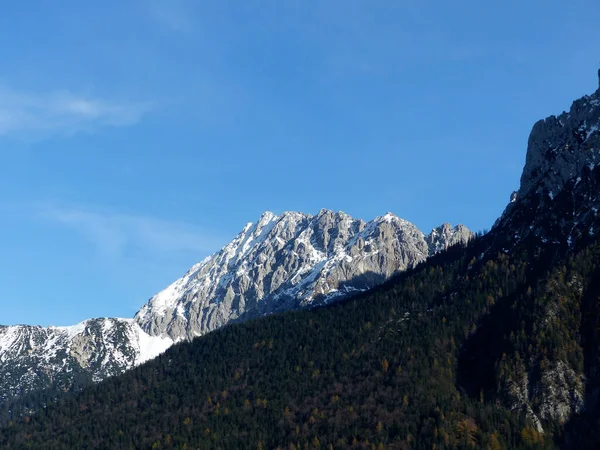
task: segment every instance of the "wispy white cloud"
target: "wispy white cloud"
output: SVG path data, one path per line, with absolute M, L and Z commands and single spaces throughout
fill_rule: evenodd
M 204 254 L 217 250 L 223 242 L 213 235 L 189 224 L 140 215 L 125 214 L 78 208 L 68 208 L 46 205 L 38 209 L 39 216 L 43 218 L 68 227 L 91 241 L 101 253 L 111 256 L 122 256 L 129 252 L 162 254 L 188 252 Z
M 31 134 L 38 136 L 62 134 L 68 135 L 82 131 L 91 131 L 100 127 L 110 126 L 115 127 L 132 125 L 139 121 L 151 108 L 150 103 L 124 102 L 113 101 L 82 95 L 78 95 L 68 91 L 43 92 L 39 93 L 19 90 L 0 84 L 0 135 Z
M 193 24 L 190 5 L 190 2 L 183 0 L 152 0 L 148 2 L 148 10 L 152 18 L 156 21 L 172 31 L 186 34 L 193 31 Z

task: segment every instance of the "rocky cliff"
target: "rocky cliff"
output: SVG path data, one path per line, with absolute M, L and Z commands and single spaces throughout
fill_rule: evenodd
M 536 235 L 541 243 L 551 242 L 571 247 L 579 241 L 597 233 L 599 228 L 593 224 L 597 221 L 600 203 L 600 88 L 591 95 L 587 95 L 575 101 L 568 112 L 539 121 L 534 125 L 529 138 L 525 166 L 522 174 L 519 190 L 512 196 L 511 202 L 495 226 L 513 230 L 513 240 L 519 240 L 531 234 Z

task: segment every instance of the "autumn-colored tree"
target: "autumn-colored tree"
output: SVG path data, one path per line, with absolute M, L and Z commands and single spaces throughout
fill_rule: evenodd
M 465 443 L 470 447 L 475 448 L 477 443 L 476 439 L 475 434 L 477 430 L 477 426 L 472 418 L 468 418 L 462 420 L 458 422 L 457 427 L 457 438 L 461 441 Z
M 499 434 L 498 432 L 494 432 L 490 437 L 486 450 L 502 450 L 502 446 L 499 441 Z
M 314 436 L 313 440 L 312 438 L 312 447 L 317 449 L 320 448 L 321 445 L 319 440 L 317 436 Z
M 522 429 L 521 434 L 521 438 L 524 444 L 529 448 L 535 448 L 544 444 L 544 440 L 541 434 L 534 428 L 530 426 L 527 426 Z
M 385 372 L 387 372 L 389 368 L 389 364 L 388 360 L 384 358 L 381 363 L 382 370 Z

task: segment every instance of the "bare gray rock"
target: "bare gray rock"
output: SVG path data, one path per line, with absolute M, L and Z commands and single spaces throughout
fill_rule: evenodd
M 267 212 L 255 223 L 248 223 L 236 238 L 219 252 L 196 265 L 183 277 L 155 296 L 136 314 L 135 319 L 147 333 L 157 336 L 167 336 L 174 340 L 191 339 L 230 323 L 285 310 L 313 306 L 332 301 L 347 294 L 368 289 L 382 282 L 396 273 L 415 266 L 430 255 L 457 243 L 469 241 L 473 234 L 462 224 L 454 228 L 447 224 L 441 225 L 426 236 L 412 224 L 390 213 L 366 223 L 341 212 L 322 210 L 315 216 L 289 211 L 279 216 Z
M 571 180 L 583 171 L 584 167 L 597 164 L 600 156 L 598 152 L 600 121 L 600 104 L 599 91 L 592 95 L 584 97 L 574 102 L 569 112 L 564 112 L 557 117 L 552 116 L 535 124 L 530 135 L 525 166 L 521 179 L 521 184 L 517 197 L 524 197 L 532 190 L 546 194 L 552 199 L 563 189 L 567 181 Z
M 598 230 L 597 218 L 600 205 L 600 88 L 591 95 L 587 95 L 574 102 L 569 111 L 537 122 L 530 133 L 525 166 L 521 178 L 519 190 L 511 196 L 511 201 L 493 228 L 501 227 L 512 232 L 513 241 L 525 238 L 531 234 L 536 235 L 542 243 L 552 243 L 573 247 L 579 239 L 594 235 Z
M 430 234 L 426 236 L 426 241 L 428 245 L 430 255 L 441 251 L 447 248 L 460 243 L 466 243 L 472 238 L 473 234 L 468 228 L 461 224 L 460 224 L 453 228 L 450 224 L 446 223 L 432 230 Z

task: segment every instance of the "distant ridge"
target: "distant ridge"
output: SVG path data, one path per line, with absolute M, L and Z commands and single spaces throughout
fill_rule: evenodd
M 0 328 L 0 400 L 48 388 L 68 390 L 119 374 L 157 356 L 176 342 L 200 336 L 227 324 L 281 311 L 326 303 L 375 286 L 396 273 L 415 266 L 430 255 L 457 243 L 469 240 L 473 234 L 465 227 L 443 224 L 426 236 L 412 224 L 389 213 L 368 222 L 353 218 L 346 214 L 323 209 L 315 216 L 296 212 L 286 212 L 279 216 L 267 211 L 254 223 L 248 223 L 238 235 L 220 251 L 192 267 L 184 276 L 150 299 L 132 319 L 106 318 L 90 319 L 72 327 L 9 326 Z

